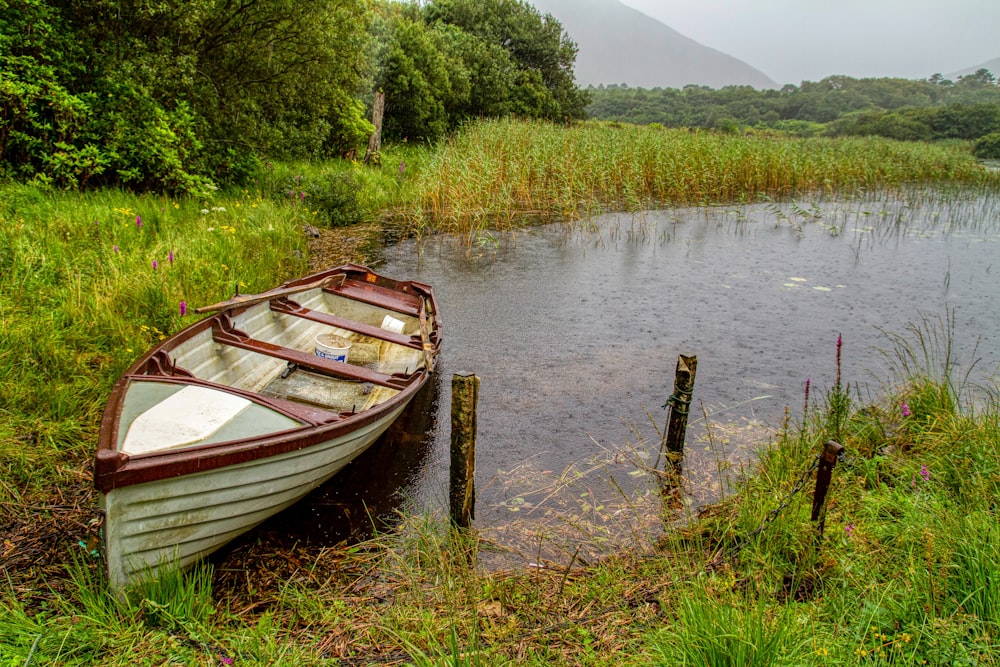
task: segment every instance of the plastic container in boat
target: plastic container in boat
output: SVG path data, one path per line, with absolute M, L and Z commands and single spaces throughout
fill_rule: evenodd
M 396 333 L 403 333 L 404 322 L 390 315 L 386 315 L 382 321 L 381 328 Z
M 340 362 L 346 362 L 351 347 L 351 343 L 347 338 L 329 333 L 316 336 L 314 354 L 316 356 Z

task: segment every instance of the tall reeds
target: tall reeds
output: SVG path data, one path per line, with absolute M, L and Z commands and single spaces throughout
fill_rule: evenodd
M 605 210 L 635 211 L 643 208 L 747 201 L 795 196 L 818 191 L 853 192 L 862 189 L 892 188 L 915 182 L 938 181 L 975 182 L 989 177 L 971 156 L 948 147 L 874 139 L 777 138 L 602 123 L 586 123 L 571 127 L 498 119 L 470 125 L 435 151 L 414 185 L 416 224 L 462 233 L 489 225 L 504 225 L 523 215 L 540 215 L 550 219 L 575 219 Z

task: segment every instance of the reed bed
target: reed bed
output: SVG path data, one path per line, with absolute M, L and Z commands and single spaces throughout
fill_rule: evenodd
M 607 210 L 634 211 L 648 208 L 778 199 L 819 192 L 891 189 L 914 183 L 935 182 L 977 183 L 991 178 L 972 156 L 953 147 L 865 138 L 823 139 L 780 138 L 604 123 L 586 123 L 569 127 L 533 122 L 499 120 L 474 123 L 438 148 L 417 178 L 411 219 L 415 226 L 464 233 L 491 225 L 508 226 L 526 214 L 570 221 Z

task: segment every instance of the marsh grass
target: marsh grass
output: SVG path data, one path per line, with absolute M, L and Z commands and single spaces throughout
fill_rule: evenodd
M 6 416 L 0 445 L 5 463 L 4 483 L 24 494 L 59 479 L 78 485 L 78 464 L 87 460 L 103 397 L 116 376 L 154 342 L 194 321 L 193 308 L 229 297 L 235 291 L 257 291 L 301 273 L 306 261 L 304 236 L 295 232 L 305 218 L 290 207 L 244 193 L 224 196 L 208 192 L 202 199 L 177 200 L 156 196 L 138 196 L 112 191 L 83 194 L 42 191 L 26 186 L 8 186 L 0 190 L 0 322 L 4 334 L 0 356 L 0 412 Z
M 417 229 L 444 229 L 473 237 L 478 230 L 492 226 L 508 229 L 520 216 L 534 215 L 553 220 L 574 220 L 610 210 L 636 211 L 648 208 L 793 198 L 815 193 L 889 189 L 925 182 L 981 183 L 991 178 L 972 156 L 955 147 L 865 139 L 783 139 L 603 123 L 586 123 L 567 128 L 532 122 L 497 120 L 473 124 L 435 150 L 419 175 L 411 223 Z

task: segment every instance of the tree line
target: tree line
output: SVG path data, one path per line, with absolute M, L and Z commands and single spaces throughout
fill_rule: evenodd
M 619 85 L 591 87 L 592 102 L 587 109 L 590 118 L 640 124 L 657 123 L 667 127 L 694 127 L 733 131 L 749 128 L 776 130 L 802 136 L 876 135 L 901 140 L 930 140 L 951 139 L 980 140 L 1000 131 L 1000 85 L 986 68 L 952 82 L 938 73 L 924 80 L 889 78 L 860 79 L 844 76 L 830 76 L 818 82 L 804 82 L 799 86 L 787 85 L 780 89 L 758 90 L 748 86 L 729 86 L 717 90 L 701 86 L 688 86 L 682 89 L 663 88 L 647 89 Z
M 762 91 L 747 87 L 663 89 L 644 90 L 620 85 L 581 90 L 572 74 L 578 49 L 559 22 L 521 0 L 155 0 L 0 0 L 0 176 L 68 187 L 120 186 L 135 190 L 197 191 L 207 185 L 244 182 L 265 161 L 353 155 L 373 131 L 369 110 L 376 92 L 385 94 L 384 136 L 389 140 L 432 143 L 472 119 L 509 116 L 567 122 L 589 118 L 730 130 L 749 126 L 802 134 L 880 134 L 900 139 L 981 138 L 1000 130 L 1000 88 L 985 69 L 952 83 L 936 75 L 924 81 L 830 77 L 819 82 Z
M 263 160 L 347 155 L 364 143 L 373 128 L 367 110 L 376 91 L 386 94 L 386 138 L 431 142 L 474 117 L 510 115 L 564 121 L 584 118 L 588 95 L 577 87 L 572 73 L 577 49 L 557 21 L 519 0 L 432 0 L 423 3 L 382 0 L 88 0 L 0 0 L 0 175 L 70 187 L 109 185 L 190 193 L 211 182 L 239 182 Z

